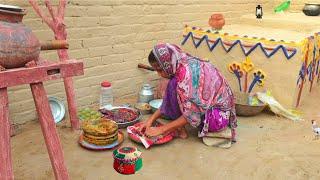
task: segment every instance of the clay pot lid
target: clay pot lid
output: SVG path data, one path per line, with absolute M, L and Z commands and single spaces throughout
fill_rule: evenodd
M 7 13 L 16 14 L 25 15 L 26 13 L 26 9 L 24 9 L 18 6 L 14 6 L 10 5 L 0 4 L 0 11 L 3 12 Z
M 140 151 L 135 147 L 121 147 L 121 148 L 114 150 L 113 155 L 115 159 L 126 161 L 136 161 L 139 157 L 140 159 L 141 153 L 142 155 L 141 151 Z

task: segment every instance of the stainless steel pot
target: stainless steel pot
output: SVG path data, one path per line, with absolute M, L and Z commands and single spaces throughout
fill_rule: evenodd
M 138 102 L 141 103 L 148 103 L 152 100 L 154 99 L 154 94 L 152 88 L 149 84 L 144 84 L 140 92 L 139 91 L 139 95 Z

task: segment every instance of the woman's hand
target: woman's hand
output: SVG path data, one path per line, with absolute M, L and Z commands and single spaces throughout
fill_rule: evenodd
M 148 120 L 141 123 L 141 125 L 138 130 L 143 133 L 147 130 L 146 129 L 150 128 L 154 121 L 156 121 L 161 115 L 161 113 L 159 109 L 150 117 L 149 118 Z
M 147 127 L 145 134 L 149 137 L 153 137 L 161 135 L 164 133 L 163 129 L 160 127 L 149 127 L 148 129 Z
M 141 122 L 139 125 L 138 130 L 139 131 L 144 134 L 148 128 L 149 129 L 151 127 L 148 122 L 149 121 L 143 121 L 145 122 Z

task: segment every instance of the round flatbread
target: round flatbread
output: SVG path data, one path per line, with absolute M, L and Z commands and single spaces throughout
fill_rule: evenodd
M 111 120 L 103 118 L 102 118 L 98 120 L 87 120 L 82 123 L 82 128 L 85 133 L 85 134 L 89 134 L 95 136 L 106 136 L 114 134 L 118 131 L 118 127 L 117 123 Z
M 90 138 L 88 138 L 85 136 L 83 136 L 83 140 L 91 144 L 99 145 L 103 146 L 101 145 L 106 145 L 111 144 L 118 140 L 118 136 L 115 136 L 111 138 L 103 140 L 99 140 Z

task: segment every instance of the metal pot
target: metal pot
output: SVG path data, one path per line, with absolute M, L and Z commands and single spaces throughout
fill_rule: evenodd
M 154 99 L 154 94 L 152 90 L 152 87 L 148 84 L 144 84 L 140 92 L 139 93 L 139 98 L 138 102 L 141 103 L 149 103 L 150 101 Z
M 320 4 L 306 3 L 303 9 L 303 13 L 308 16 L 318 16 L 320 13 Z
M 33 60 L 36 61 L 38 60 L 40 52 L 40 43 L 36 36 L 33 33 L 30 28 L 26 27 L 22 22 L 23 17 L 26 13 L 26 10 L 19 7 L 15 6 L 0 5 L 0 66 L 1 66 L 7 69 L 14 68 L 23 67 L 27 63 Z

